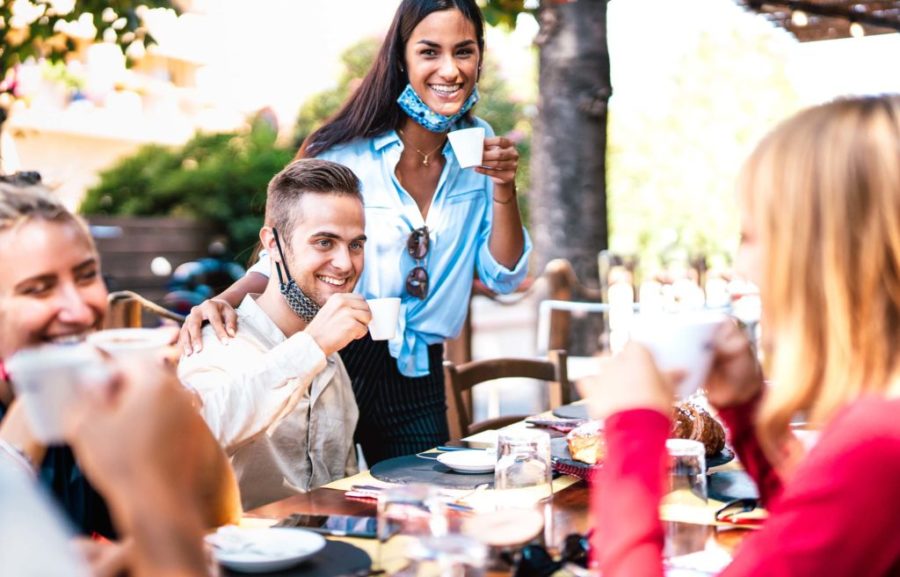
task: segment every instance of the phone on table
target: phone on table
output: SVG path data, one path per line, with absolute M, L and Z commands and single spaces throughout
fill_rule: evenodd
M 376 517 L 340 515 L 309 515 L 294 513 L 278 522 L 275 527 L 299 527 L 327 535 L 366 538 L 377 538 L 377 521 Z

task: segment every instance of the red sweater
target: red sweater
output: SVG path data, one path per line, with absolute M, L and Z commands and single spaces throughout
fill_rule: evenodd
M 784 485 L 761 451 L 751 425 L 752 406 L 720 412 L 731 433 L 732 442 L 746 470 L 755 478 L 770 514 L 763 528 L 746 538 L 722 576 L 779 576 L 878 577 L 900 574 L 900 399 L 890 400 L 867 398 L 853 403 L 838 414 Z M 642 409 L 619 413 L 605 420 L 608 455 L 592 493 L 591 514 L 597 525 L 592 545 L 604 577 L 651 577 L 664 575 L 661 562 L 664 534 L 657 510 L 663 493 L 665 445 L 670 426 L 667 416 L 654 410 Z

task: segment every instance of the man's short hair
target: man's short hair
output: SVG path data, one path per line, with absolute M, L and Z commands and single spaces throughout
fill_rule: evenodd
M 292 162 L 272 178 L 268 185 L 265 218 L 266 225 L 275 228 L 286 244 L 290 242 L 294 224 L 301 215 L 299 211 L 299 202 L 303 195 L 309 193 L 356 197 L 362 203 L 359 180 L 350 168 L 334 162 L 318 159 L 300 159 Z

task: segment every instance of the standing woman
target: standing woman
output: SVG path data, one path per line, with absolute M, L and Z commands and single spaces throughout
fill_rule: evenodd
M 509 293 L 524 279 L 531 245 L 519 216 L 515 185 L 519 155 L 510 139 L 494 136 L 490 126 L 470 113 L 478 99 L 477 84 L 483 60 L 484 20 L 475 0 L 402 0 L 373 67 L 341 110 L 305 141 L 297 156 L 330 159 L 352 168 L 362 182 L 366 214 L 366 266 L 357 288 L 367 298 L 402 297 L 397 337 L 387 342 L 374 342 L 366 336 L 342 350 L 342 358 L 351 377 L 360 413 L 357 435 L 369 465 L 390 457 L 414 453 L 443 443 L 448 437 L 442 363 L 444 341 L 459 334 L 467 313 L 474 273 L 494 292 Z M 218 297 L 195 307 L 182 331 L 181 342 L 187 355 L 203 346 L 199 332 L 204 319 L 210 321 L 221 339 L 233 332 L 236 321 L 232 307 L 248 292 L 259 292 L 269 265 L 264 257 L 246 276 Z M 448 131 L 477 126 L 486 129 L 482 166 L 463 170 L 447 141 Z M 343 282 L 322 272 L 316 282 L 331 284 Z
M 719 410 L 743 465 L 755 480 L 769 515 L 762 528 L 746 538 L 722 576 L 772 576 L 887 577 L 900 571 L 900 503 L 889 488 L 900 484 L 900 161 L 900 95 L 843 99 L 804 111 L 781 125 L 762 141 L 744 167 L 739 191 L 742 213 L 738 267 L 760 287 L 763 309 L 763 342 L 773 384 L 767 387 L 748 341 L 734 325 L 724 325 L 717 335 L 715 365 L 706 386 L 709 402 Z M 631 344 L 607 366 L 609 370 L 585 388 L 594 416 L 604 418 L 608 452 L 592 501 L 596 558 L 605 577 L 664 575 L 661 560 L 664 535 L 658 512 L 663 489 L 663 462 L 673 396 L 671 384 L 659 374 L 647 350 Z M 812 448 L 794 438 L 790 424 L 795 415 L 803 415 L 819 434 Z

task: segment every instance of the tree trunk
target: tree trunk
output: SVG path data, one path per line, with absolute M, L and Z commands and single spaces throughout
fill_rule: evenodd
M 542 270 L 547 262 L 555 258 L 566 258 L 571 262 L 579 280 L 587 286 L 599 287 L 598 253 L 608 246 L 605 177 L 607 106 L 611 93 L 610 66 L 606 35 L 607 0 L 543 0 L 539 11 L 540 31 L 536 41 L 540 48 L 539 111 L 535 132 L 532 162 L 533 182 L 530 201 L 531 229 L 535 247 L 535 270 Z M 579 335 L 573 342 L 573 354 L 595 351 L 587 333 L 596 333 L 596 322 L 594 329 L 576 329 Z

